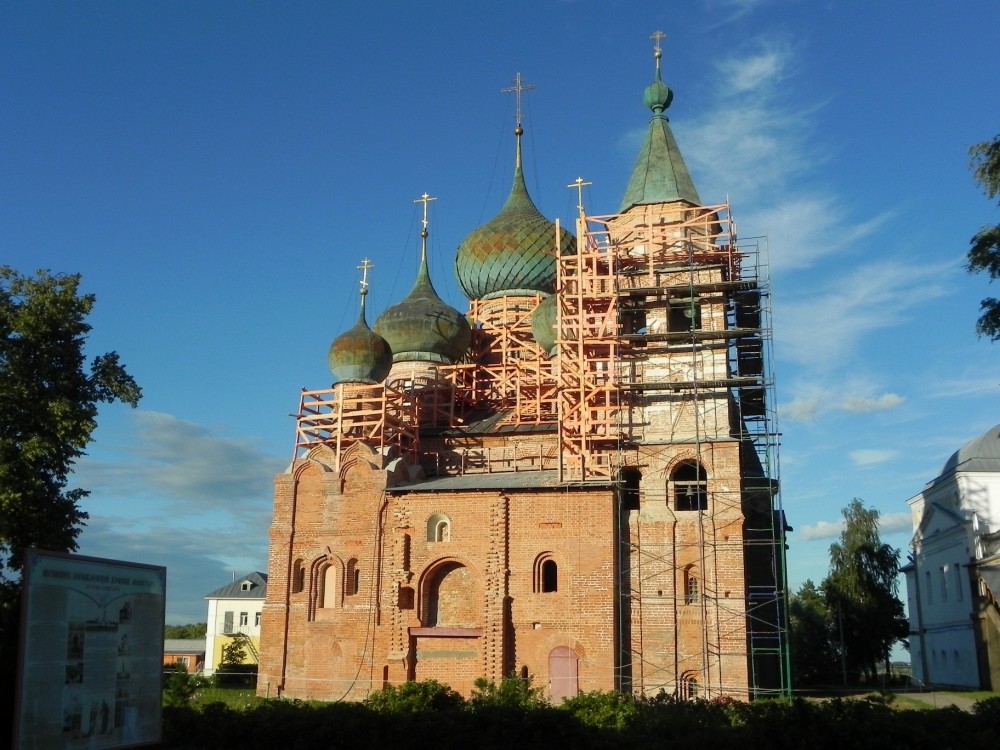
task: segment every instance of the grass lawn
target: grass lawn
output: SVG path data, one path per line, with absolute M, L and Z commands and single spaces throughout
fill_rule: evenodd
M 191 701 L 191 705 L 196 708 L 201 708 L 212 703 L 221 702 L 234 709 L 246 708 L 264 702 L 264 698 L 257 698 L 253 689 L 245 688 L 230 688 L 206 687 L 198 690 Z

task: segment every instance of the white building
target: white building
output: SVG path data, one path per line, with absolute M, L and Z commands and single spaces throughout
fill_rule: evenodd
M 246 663 L 254 663 L 258 661 L 261 615 L 267 588 L 267 573 L 252 572 L 245 576 L 234 578 L 233 582 L 206 595 L 208 603 L 207 628 L 205 648 L 205 675 L 212 675 L 222 659 L 223 648 L 233 641 L 237 634 L 247 635 L 248 658 Z
M 910 624 L 910 644 L 914 678 L 924 684 L 995 689 L 1000 683 L 1000 508 L 1000 425 L 996 425 L 955 452 L 946 462 L 940 474 L 926 485 L 922 492 L 909 500 L 914 530 L 910 563 L 905 568 Z

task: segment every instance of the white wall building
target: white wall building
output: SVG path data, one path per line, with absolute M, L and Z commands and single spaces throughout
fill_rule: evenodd
M 207 627 L 205 650 L 205 675 L 212 675 L 222 659 L 222 649 L 232 641 L 235 634 L 247 635 L 250 650 L 246 663 L 256 663 L 258 659 L 261 616 L 267 588 L 267 573 L 253 572 L 245 576 L 234 578 L 233 582 L 212 592 L 205 597 L 208 602 Z
M 914 530 L 910 563 L 905 568 L 910 624 L 911 658 L 914 678 L 924 684 L 992 688 L 1000 684 L 1000 550 L 1000 424 L 967 443 L 949 458 L 939 475 L 925 486 L 922 492 L 909 500 Z

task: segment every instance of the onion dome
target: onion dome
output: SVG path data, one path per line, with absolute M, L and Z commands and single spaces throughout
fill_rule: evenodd
M 367 294 L 367 281 L 362 281 L 360 314 L 356 324 L 350 329 L 334 339 L 329 349 L 328 360 L 331 371 L 338 383 L 376 384 L 382 382 L 388 374 L 392 363 L 392 351 L 387 341 L 369 328 L 365 315 L 365 298 Z M 369 266 L 366 260 L 363 267 L 366 273 Z
M 554 294 L 543 300 L 535 310 L 532 316 L 531 328 L 533 336 L 536 342 L 547 354 L 551 354 L 556 345 L 558 316 L 557 298 Z
M 662 54 L 658 44 L 655 50 L 656 80 L 644 90 L 644 103 L 653 113 L 648 130 L 619 210 L 622 213 L 637 205 L 668 203 L 676 201 L 685 201 L 692 205 L 701 205 L 701 201 L 673 135 L 664 112 L 672 103 L 673 91 L 661 81 L 660 59 Z
M 524 179 L 521 161 L 521 142 L 522 128 L 519 123 L 516 128 L 516 159 L 513 186 L 506 202 L 497 216 L 468 235 L 459 247 L 456 258 L 456 273 L 459 285 L 467 298 L 482 300 L 515 295 L 533 295 L 539 292 L 551 293 L 555 290 L 557 253 L 555 224 L 540 213 L 529 196 Z M 569 230 L 560 228 L 562 254 L 575 252 L 575 239 Z
M 428 271 L 426 201 L 431 199 L 425 193 L 421 261 L 416 281 L 407 298 L 384 311 L 375 324 L 375 331 L 387 341 L 393 353 L 392 362 L 415 361 L 441 362 L 451 364 L 461 359 L 468 349 L 471 339 L 471 329 L 469 323 L 464 315 L 441 300 L 434 289 Z

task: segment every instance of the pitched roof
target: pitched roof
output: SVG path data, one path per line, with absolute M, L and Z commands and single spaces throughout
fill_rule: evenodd
M 206 639 L 165 639 L 164 644 L 164 649 L 165 653 L 204 653 L 206 649 Z
M 260 572 L 252 572 L 244 576 L 236 578 L 233 582 L 213 591 L 205 596 L 206 599 L 265 599 L 267 584 L 267 574 Z M 244 587 L 244 582 L 250 583 L 248 587 Z

